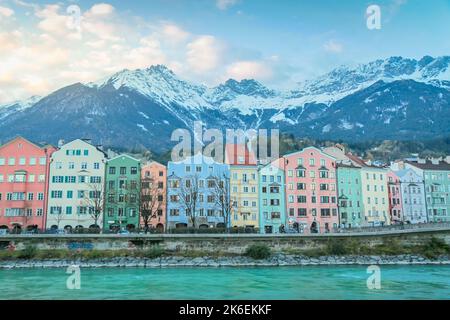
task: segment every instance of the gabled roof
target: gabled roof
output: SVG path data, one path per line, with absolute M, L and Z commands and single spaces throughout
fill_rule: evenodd
M 303 153 L 308 150 L 312 149 L 317 151 L 324 156 L 325 156 L 333 160 L 336 160 L 336 158 L 331 155 L 326 153 L 322 150 L 316 147 L 312 146 L 308 147 L 306 147 L 299 151 L 294 152 L 289 154 L 284 155 L 283 158 L 289 157 L 298 154 Z
M 166 167 L 166 166 L 156 161 L 153 160 L 144 164 L 142 164 L 142 168 L 144 168 L 152 165 L 156 165 L 164 167 Z
M 126 157 L 130 159 L 135 161 L 140 162 L 140 160 L 133 157 L 127 154 L 121 154 L 119 155 L 118 155 L 112 158 L 107 160 L 107 162 L 109 162 L 117 159 L 122 157 Z
M 75 139 L 69 142 L 64 144 L 60 149 L 65 146 L 69 144 L 73 143 L 77 141 L 79 141 L 83 143 L 87 144 L 93 147 L 98 151 L 102 153 L 105 157 L 106 159 L 107 157 L 107 153 L 103 150 L 98 147 L 98 146 L 93 144 L 89 142 L 85 139 L 83 139 L 77 138 L 79 139 Z
M 2 145 L 0 145 L 0 149 L 9 145 L 18 140 L 22 140 L 29 144 L 30 144 L 36 147 L 36 148 L 43 149 L 50 147 L 57 149 L 57 148 L 50 144 L 44 143 L 46 144 L 38 143 L 34 142 L 19 135 L 12 139 Z

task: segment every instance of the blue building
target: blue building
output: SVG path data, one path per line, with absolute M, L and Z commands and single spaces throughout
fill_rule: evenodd
M 280 164 L 281 160 L 277 160 L 259 169 L 259 196 L 260 220 L 259 218 L 260 226 L 260 233 L 279 233 L 281 226 L 286 227 L 285 190 L 285 181 L 284 172 L 282 169 Z
M 219 193 L 217 185 L 222 184 L 222 190 L 229 192 L 229 178 L 230 172 L 229 165 L 215 162 L 212 158 L 198 154 L 179 162 L 169 162 L 167 172 L 168 176 L 167 193 L 168 200 L 167 211 L 167 228 L 170 229 L 188 227 L 204 228 L 213 227 L 225 227 L 225 222 L 222 206 L 217 201 Z

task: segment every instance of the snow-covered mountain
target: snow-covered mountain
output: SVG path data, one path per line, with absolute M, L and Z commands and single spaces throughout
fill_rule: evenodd
M 19 112 L 22 112 L 31 107 L 38 102 L 41 98 L 40 96 L 33 96 L 23 101 L 16 101 L 11 103 L 0 105 L 0 119 L 1 121 L 4 117 L 5 118 L 11 114 Z
M 123 70 L 104 80 L 86 84 L 75 84 L 61 89 L 43 98 L 35 97 L 27 101 L 0 106 L 0 139 L 4 140 L 20 134 L 36 140 L 56 143 L 61 137 L 67 140 L 81 136 L 90 137 L 112 146 L 147 147 L 157 150 L 169 149 L 171 132 L 177 128 L 191 128 L 193 121 L 200 120 L 211 128 L 276 128 L 300 136 L 329 139 L 408 139 L 412 137 L 423 139 L 450 135 L 450 56 L 434 58 L 427 56 L 419 60 L 394 57 L 355 66 L 341 66 L 320 77 L 297 85 L 297 89 L 283 92 L 270 89 L 252 79 L 238 81 L 231 79 L 215 87 L 210 88 L 180 79 L 169 69 L 161 65 L 133 71 Z

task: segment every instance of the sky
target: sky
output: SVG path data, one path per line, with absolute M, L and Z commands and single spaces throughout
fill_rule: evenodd
M 45 95 L 64 86 L 79 82 L 85 83 L 100 80 L 124 69 L 139 69 L 162 63 L 172 70 L 182 79 L 211 86 L 217 85 L 231 78 L 238 80 L 253 78 L 272 88 L 279 89 L 293 88 L 300 82 L 323 74 L 341 65 L 354 65 L 392 56 L 419 58 L 425 55 L 437 56 L 450 55 L 450 0 L 339 0 L 187 0 L 67 1 L 0 0 L 0 104 L 27 98 L 33 95 Z M 367 8 L 372 5 L 380 7 L 380 29 L 369 29 Z

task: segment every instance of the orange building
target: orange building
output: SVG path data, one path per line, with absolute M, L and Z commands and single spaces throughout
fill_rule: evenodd
M 166 227 L 167 190 L 166 180 L 167 182 L 167 167 L 157 162 L 154 161 L 142 166 L 141 171 L 141 196 L 140 203 L 141 201 L 140 209 L 141 225 L 145 227 L 146 221 L 149 228 L 164 231 Z

